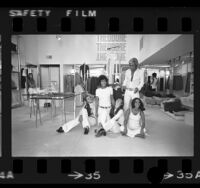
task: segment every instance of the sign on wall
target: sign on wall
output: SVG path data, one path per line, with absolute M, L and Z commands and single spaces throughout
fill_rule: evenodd
M 115 59 L 115 61 L 126 61 L 126 48 L 127 44 L 126 35 L 97 35 L 97 54 L 96 61 L 108 61 L 109 58 Z

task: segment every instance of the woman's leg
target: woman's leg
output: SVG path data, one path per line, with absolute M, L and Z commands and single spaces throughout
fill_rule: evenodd
M 80 123 L 79 121 L 79 117 L 77 117 L 77 118 L 66 123 L 62 126 L 62 128 L 66 134 L 68 132 L 75 127 Z
M 112 120 L 107 121 L 104 125 L 103 127 L 106 132 L 110 130 L 111 132 L 115 133 L 119 133 L 120 131 L 120 126 L 119 125 L 115 120 L 111 119 Z
M 86 109 L 84 107 L 82 110 L 82 117 L 83 119 L 82 124 L 83 128 L 87 128 L 86 127 L 90 128 L 89 117 Z
M 107 109 L 99 108 L 98 113 L 98 124 L 102 124 L 101 125 L 105 124 L 107 117 Z
M 129 108 L 129 103 L 131 99 L 130 93 L 127 89 L 125 92 L 124 99 L 124 111 L 128 110 Z
M 115 124 L 115 121 L 112 119 L 110 119 L 110 120 L 103 124 L 102 125 L 104 129 L 106 132 L 110 130 Z

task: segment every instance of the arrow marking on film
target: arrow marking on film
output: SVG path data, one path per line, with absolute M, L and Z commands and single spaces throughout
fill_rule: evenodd
M 168 172 L 164 175 L 164 178 L 162 179 L 168 179 L 173 177 L 174 175 Z
M 83 174 L 82 174 L 78 172 L 74 171 L 73 173 L 75 174 L 70 174 L 67 176 L 74 177 L 74 179 L 77 179 L 83 177 Z

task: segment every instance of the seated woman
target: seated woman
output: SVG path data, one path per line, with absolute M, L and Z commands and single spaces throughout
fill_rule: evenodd
M 101 128 L 97 131 L 96 130 L 96 135 L 94 136 L 99 137 L 103 135 L 105 136 L 106 134 L 106 132 L 110 131 L 114 133 L 119 133 L 121 129 L 121 127 L 123 127 L 124 120 L 123 103 L 122 99 L 120 98 L 119 97 L 116 101 L 115 106 L 115 108 L 112 108 L 110 111 L 110 117 L 111 119 L 106 122 L 107 123 L 101 124 Z
M 70 131 L 73 128 L 80 124 L 82 124 L 82 125 L 84 129 L 84 134 L 88 134 L 89 132 L 90 126 L 92 126 L 96 125 L 96 119 L 94 115 L 95 114 L 94 110 L 95 110 L 94 100 L 92 98 L 89 94 L 87 94 L 84 100 L 85 100 L 85 102 L 84 106 L 81 110 L 79 114 L 76 119 L 73 120 L 68 122 L 61 127 L 57 130 L 56 131 L 60 133 L 66 132 L 64 133 L 66 133 Z
M 141 100 L 142 99 L 136 98 L 135 98 L 131 101 L 130 102 L 130 107 L 127 111 L 125 115 L 124 128 L 123 135 L 126 135 L 133 138 L 134 137 L 138 137 L 145 138 L 146 131 L 145 126 L 145 116 L 143 111 L 145 110 L 145 109 Z

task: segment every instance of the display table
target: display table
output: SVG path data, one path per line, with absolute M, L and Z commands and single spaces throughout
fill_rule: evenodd
M 57 93 L 41 94 L 23 94 L 24 97 L 26 95 L 31 101 L 32 105 L 30 107 L 30 113 L 32 113 L 32 108 L 35 102 L 36 106 L 36 126 L 37 128 L 38 114 L 40 119 L 40 124 L 42 124 L 41 116 L 40 105 L 40 100 L 51 100 L 51 118 L 53 118 L 53 108 L 55 108 L 55 102 L 56 100 L 60 100 L 62 101 L 62 105 L 63 113 L 65 121 L 66 123 L 66 114 L 65 103 L 65 99 L 72 98 L 74 98 L 76 96 L 75 94 L 70 92 L 71 93 Z

